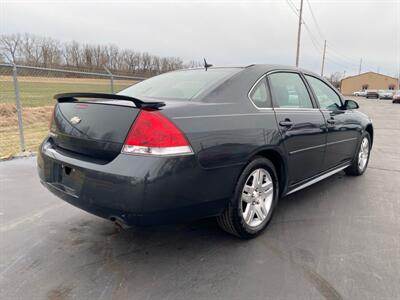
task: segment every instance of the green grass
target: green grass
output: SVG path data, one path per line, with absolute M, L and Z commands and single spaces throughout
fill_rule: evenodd
M 19 135 L 18 127 L 14 126 L 9 126 L 11 127 L 0 128 L 0 158 L 6 158 L 20 152 Z M 42 142 L 44 138 L 48 133 L 48 122 L 41 122 L 30 125 L 24 126 L 24 134 L 25 138 L 26 150 L 33 152 L 36 152 L 40 143 Z
M 53 96 L 58 93 L 71 92 L 103 92 L 110 93 L 110 85 L 108 84 L 73 83 L 35 82 L 19 82 L 20 92 L 20 97 L 23 107 L 25 106 L 29 107 L 50 105 L 54 104 Z M 0 103 L 15 103 L 15 97 L 13 85 L 13 82 L 9 81 L 0 81 Z M 114 87 L 118 92 L 129 85 L 115 84 Z
M 96 83 L 81 82 L 32 82 L 19 80 L 20 94 L 23 111 L 25 107 L 25 113 L 29 113 L 29 107 L 36 107 L 52 105 L 56 102 L 53 98 L 55 94 L 67 92 L 103 92 L 110 93 L 110 83 L 101 81 Z M 0 158 L 8 157 L 20 152 L 18 127 L 16 125 L 16 115 L 11 117 L 13 124 L 0 126 Z M 26 150 L 36 152 L 39 145 L 48 132 L 48 122 L 39 121 L 32 124 L 25 124 L 24 129 L 24 133 L 26 146 Z M 15 104 L 15 98 L 13 82 L 9 81 L 0 81 L 0 103 L 8 103 Z M 130 85 L 125 80 L 124 84 L 116 82 L 114 86 L 116 92 Z

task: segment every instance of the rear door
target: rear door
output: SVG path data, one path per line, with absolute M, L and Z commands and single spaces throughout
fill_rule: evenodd
M 346 110 L 342 109 L 342 104 L 341 97 L 326 83 L 320 79 L 311 75 L 305 75 L 306 78 L 311 87 L 317 101 L 318 101 L 321 111 L 326 119 L 328 131 L 326 152 L 324 164 L 324 169 L 328 169 L 350 160 L 354 157 L 361 130 L 361 127 L 352 110 Z
M 318 174 L 322 170 L 326 141 L 325 121 L 320 110 L 316 107 L 301 75 L 297 72 L 285 71 L 280 71 L 267 75 L 273 99 L 273 104 L 276 117 L 288 156 L 289 185 L 292 185 Z

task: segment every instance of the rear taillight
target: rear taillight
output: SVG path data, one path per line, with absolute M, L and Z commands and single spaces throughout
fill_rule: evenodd
M 192 150 L 184 134 L 176 126 L 176 125 L 158 111 L 141 110 L 133 125 L 132 126 L 123 146 L 122 153 L 129 154 L 165 155 L 174 155 L 193 154 Z

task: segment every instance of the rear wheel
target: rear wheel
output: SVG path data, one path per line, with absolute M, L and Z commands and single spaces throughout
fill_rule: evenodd
M 238 181 L 233 198 L 231 199 L 222 215 L 217 218 L 218 224 L 226 231 L 242 238 L 248 239 L 256 236 L 264 230 L 271 219 L 278 197 L 278 184 L 276 172 L 273 164 L 268 159 L 261 157 L 257 157 L 244 169 Z
M 365 171 L 367 167 L 369 160 L 371 145 L 371 140 L 370 136 L 368 132 L 364 132 L 361 138 L 361 142 L 359 146 L 357 154 L 352 164 L 352 165 L 345 169 L 346 174 L 351 175 L 357 176 L 362 175 Z

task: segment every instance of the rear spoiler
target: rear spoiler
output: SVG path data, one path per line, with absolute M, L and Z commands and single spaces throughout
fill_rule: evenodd
M 65 102 L 74 102 L 78 101 L 77 97 L 78 98 L 104 99 L 123 100 L 133 102 L 137 108 L 150 108 L 157 109 L 166 105 L 164 102 L 147 102 L 140 100 L 136 98 L 123 95 L 114 94 L 100 93 L 96 93 L 80 92 L 78 93 L 67 93 L 57 94 L 53 97 L 60 103 Z

